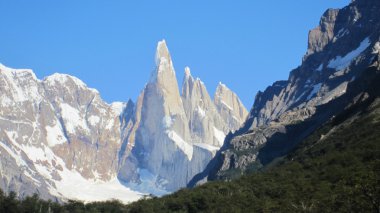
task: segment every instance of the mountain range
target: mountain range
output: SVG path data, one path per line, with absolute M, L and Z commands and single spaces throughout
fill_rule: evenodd
M 160 195 L 169 193 L 184 187 L 194 175 L 202 171 L 222 145 L 226 134 L 239 128 L 244 121 L 248 113 L 236 94 L 220 82 L 212 100 L 203 82 L 199 79 L 191 76 L 190 68 L 186 67 L 181 94 L 178 84 L 170 54 L 164 40 L 157 44 L 156 59 L 156 69 L 152 72 L 149 80 L 135 104 L 130 99 L 127 103 L 117 102 L 109 104 L 103 101 L 98 91 L 88 87 L 81 80 L 69 75 L 56 73 L 41 80 L 36 78 L 32 70 L 22 69 L 13 69 L 0 65 L 0 159 L 0 187 L 7 192 L 14 191 L 23 197 L 36 193 L 44 199 L 62 200 L 75 199 L 86 201 L 97 201 L 115 198 L 128 202 L 138 199 L 144 194 Z
M 286 178 L 291 178 L 286 171 L 291 169 L 295 158 L 307 168 L 306 162 L 316 162 L 314 156 L 340 147 L 330 148 L 324 141 L 352 150 L 359 149 L 351 144 L 336 143 L 338 135 L 349 132 L 369 116 L 372 123 L 367 125 L 372 129 L 376 129 L 379 96 L 377 83 L 379 79 L 380 59 L 380 4 L 379 0 L 353 0 L 348 6 L 341 9 L 329 9 L 323 14 L 318 26 L 309 32 L 308 48 L 300 66 L 291 71 L 288 79 L 275 82 L 264 91 L 257 93 L 251 111 L 247 111 L 236 94 L 220 82 L 212 100 L 202 80 L 191 76 L 190 68 L 186 67 L 181 90 L 178 84 L 170 53 L 164 40 L 158 43 L 156 53 L 156 67 L 136 102 L 131 101 L 108 104 L 101 99 L 99 92 L 86 86 L 83 82 L 72 76 L 57 73 L 39 81 L 31 70 L 17 70 L 1 66 L 0 71 L 0 186 L 5 192 L 16 191 L 21 198 L 36 193 L 42 198 L 60 201 L 76 199 L 88 202 L 115 198 L 128 202 L 137 200 L 147 194 L 165 195 L 187 186 L 194 187 L 213 180 L 235 181 L 245 185 L 246 175 L 278 168 L 284 172 Z M 184 190 L 162 199 L 172 199 L 193 194 L 211 188 L 224 198 L 236 193 L 242 196 L 242 201 L 248 196 L 243 189 L 232 183 L 223 185 L 216 182 L 188 191 Z M 161 202 L 160 198 L 139 202 L 148 206 L 155 203 L 163 212 L 165 208 L 189 211 L 188 202 L 186 208 L 180 203 Z M 279 177 L 283 174 L 274 172 L 274 176 L 263 176 L 262 182 L 270 185 L 270 180 L 282 181 Z M 323 161 L 320 165 L 331 165 Z M 293 172 L 308 170 L 303 168 Z M 310 149 L 310 156 L 305 154 Z

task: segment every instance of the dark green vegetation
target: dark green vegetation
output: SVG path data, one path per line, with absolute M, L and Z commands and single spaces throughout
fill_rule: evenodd
M 348 110 L 315 132 L 296 148 L 293 152 L 283 159 L 278 159 L 264 170 L 229 182 L 212 182 L 193 189 L 185 189 L 179 192 L 160 199 L 155 198 L 134 203 L 127 208 L 132 212 L 168 212 L 172 211 L 185 212 L 247 212 L 248 208 L 250 212 L 380 212 L 380 101 L 377 100 L 363 110 L 354 112 Z
M 122 212 L 126 212 L 127 210 L 126 206 L 121 203 L 117 201 L 99 202 L 88 204 L 83 204 L 82 202 L 74 201 L 70 201 L 63 205 L 50 201 L 46 201 L 39 199 L 37 195 L 31 196 L 33 197 L 28 197 L 22 200 L 21 201 L 17 199 L 16 194 L 12 192 L 8 195 L 5 195 L 0 189 L 0 213 L 46 213 L 50 212 L 55 213 L 78 213 L 85 212 L 92 213 L 111 212 L 115 213 Z
M 0 192 L 0 212 L 139 212 L 380 212 L 380 102 L 378 98 L 365 106 L 348 109 L 312 134 L 292 152 L 284 158 L 278 159 L 263 170 L 229 182 L 211 182 L 194 189 L 184 189 L 171 195 L 160 198 L 151 198 L 142 200 L 127 206 L 115 201 L 87 204 L 71 201 L 64 205 L 42 200 L 35 196 L 19 201 L 13 193 L 7 196 Z

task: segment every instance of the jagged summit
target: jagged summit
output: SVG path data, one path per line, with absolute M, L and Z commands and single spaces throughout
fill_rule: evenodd
M 159 66 L 161 62 L 161 60 L 165 60 L 170 61 L 171 59 L 169 51 L 165 40 L 162 40 L 158 42 L 156 52 L 156 65 Z
M 156 66 L 154 70 L 152 71 L 149 82 L 152 83 L 156 83 L 166 85 L 166 84 L 171 83 L 177 82 L 175 74 L 175 72 L 171 58 L 170 53 L 166 44 L 165 40 L 163 40 L 158 42 L 156 51 L 155 60 Z
M 185 78 L 191 77 L 191 72 L 189 67 L 187 67 L 189 66 L 185 67 Z
M 94 89 L 88 88 L 86 84 L 76 77 L 65 74 L 56 73 L 41 80 L 37 79 L 32 71 L 11 69 L 0 64 L 0 177 L 0 188 L 17 192 L 22 196 L 31 195 L 37 191 L 41 197 L 48 199 L 73 199 L 93 201 L 115 198 L 125 201 L 132 201 L 138 199 L 142 193 L 162 195 L 186 186 L 192 177 L 202 171 L 223 144 L 226 135 L 240 127 L 243 121 L 237 122 L 234 117 L 238 112 L 229 111 L 220 113 L 211 99 L 203 82 L 198 78 L 192 78 L 189 66 L 185 68 L 184 83 L 181 95 L 167 43 L 163 40 L 158 42 L 155 58 L 156 66 L 135 105 L 130 99 L 128 103 L 116 102 L 109 104 L 102 100 L 99 93 Z M 90 190 L 78 193 L 77 183 Z
M 66 74 L 59 73 L 55 73 L 49 76 L 45 77 L 43 81 L 47 82 L 48 83 L 53 85 L 56 83 L 58 83 L 62 85 L 66 83 L 67 81 L 71 81 L 73 82 L 80 87 L 87 87 L 87 86 L 83 81 L 76 77 Z
M 362 104 L 358 94 L 366 94 L 365 100 L 370 99 L 367 92 L 363 92 L 365 86 L 357 86 L 361 84 L 368 84 L 371 74 L 367 71 L 368 67 L 379 66 L 378 54 L 380 34 L 380 18 L 378 14 L 380 7 L 380 0 L 355 0 L 349 5 L 341 9 L 329 9 L 322 15 L 319 25 L 309 32 L 307 51 L 300 66 L 291 71 L 287 81 L 278 81 L 264 91 L 257 93 L 254 104 L 244 125 L 234 136 L 224 142 L 228 146 L 219 157 L 220 161 L 215 164 L 217 168 L 213 168 L 210 177 L 215 178 L 230 178 L 231 171 L 235 174 L 251 171 L 252 165 L 256 168 L 258 164 L 265 165 L 273 160 L 286 155 L 312 132 L 318 129 L 324 124 L 341 112 L 354 104 Z M 222 93 L 224 88 L 219 86 L 217 92 Z M 227 105 L 231 107 L 229 103 L 222 99 Z M 214 98 L 219 98 L 218 93 Z
M 230 118 L 224 122 L 236 125 L 239 123 L 243 123 L 245 120 L 248 114 L 248 112 L 243 104 L 236 94 L 231 90 L 224 84 L 220 82 L 219 83 L 215 92 L 214 97 L 214 104 L 216 105 L 217 109 L 224 119 L 225 118 Z
M 0 64 L 0 71 L 6 73 L 4 74 L 9 74 L 15 78 L 20 77 L 31 76 L 34 80 L 38 80 L 36 76 L 32 70 L 30 69 L 15 69 L 8 67 L 1 63 Z

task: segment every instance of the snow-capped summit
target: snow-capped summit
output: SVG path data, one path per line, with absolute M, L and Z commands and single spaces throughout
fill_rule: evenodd
M 163 40 L 158 42 L 156 50 L 156 54 L 155 59 L 156 57 L 156 64 L 158 67 L 160 63 L 165 60 L 167 61 L 171 61 L 171 59 L 169 51 L 165 40 Z
M 41 80 L 37 79 L 31 70 L 16 70 L 0 65 L 0 176 L 0 187 L 6 191 L 17 191 L 21 197 L 38 192 L 42 198 L 63 200 L 68 199 L 77 199 L 85 201 L 96 201 L 114 198 L 121 199 L 125 202 L 137 200 L 144 193 L 160 195 L 171 192 L 186 186 L 193 176 L 202 171 L 223 144 L 225 135 L 239 127 L 243 122 L 228 123 L 237 112 L 221 114 L 212 100 L 203 82 L 198 78 L 191 77 L 190 68 L 186 67 L 181 95 L 170 54 L 165 41 L 158 42 L 156 54 L 156 66 L 149 80 L 137 101 L 136 106 L 131 100 L 127 103 L 117 102 L 109 104 L 103 101 L 98 91 L 90 88 L 82 81 L 74 76 L 56 73 Z
M 185 73 L 184 71 L 185 77 L 186 78 L 191 77 L 191 72 L 189 67 L 187 67 L 189 66 L 185 67 Z
M 175 71 L 173 65 L 169 51 L 166 44 L 165 40 L 161 40 L 163 41 L 158 42 L 156 52 L 156 66 L 154 70 L 152 72 L 150 78 L 149 83 L 155 83 L 160 84 L 164 86 L 168 85 L 168 83 L 174 83 L 174 81 L 176 81 Z
M 127 199 L 125 195 L 118 195 L 117 191 L 122 191 L 129 195 L 128 201 L 138 199 L 140 195 L 129 190 L 115 180 L 118 165 L 116 160 L 122 139 L 120 116 L 125 104 L 117 103 L 109 105 L 102 100 L 99 94 L 88 88 L 80 79 L 64 74 L 54 74 L 41 81 L 35 77 L 34 71 L 23 69 L 13 69 L 0 65 L 0 176 L 2 180 L 0 186 L 4 191 L 16 191 L 22 196 L 30 195 L 37 192 L 42 198 L 73 199 L 79 199 L 89 201 L 112 199 L 112 194 L 121 199 Z M 85 190 L 79 191 L 78 183 L 89 189 L 88 194 Z M 108 192 L 103 194 L 95 190 L 99 187 Z M 118 186 L 119 190 L 112 190 Z M 91 195 L 96 192 L 99 195 Z

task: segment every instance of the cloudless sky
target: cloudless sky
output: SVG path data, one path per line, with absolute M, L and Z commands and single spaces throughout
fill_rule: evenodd
M 162 0 L 158 1 L 136 0 L 35 0 L 31 1 L 19 0 L 0 0 L 0 63 L 13 68 L 31 68 L 40 79 L 56 72 L 71 74 L 83 80 L 87 85 L 100 91 L 102 98 L 109 102 L 135 100 L 149 79 L 150 73 L 154 68 L 154 58 L 156 46 L 159 40 L 165 39 L 171 53 L 179 84 L 181 86 L 185 66 L 190 66 L 193 77 L 199 77 L 206 85 L 212 97 L 219 80 L 224 83 L 239 95 L 246 107 L 250 108 L 258 90 L 263 90 L 275 81 L 287 79 L 289 72 L 300 64 L 307 47 L 308 31 L 317 26 L 324 11 L 329 8 L 340 8 L 348 4 L 350 0 L 259 0 L 232 1 L 228 0 L 194 0 L 188 1 Z

